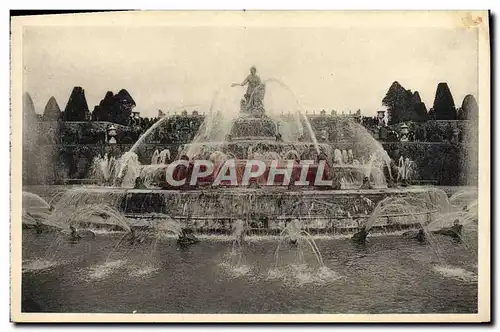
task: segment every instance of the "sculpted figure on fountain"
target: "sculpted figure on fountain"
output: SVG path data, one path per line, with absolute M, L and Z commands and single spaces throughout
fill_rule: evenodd
M 255 116 L 262 116 L 265 112 L 264 108 L 263 101 L 265 94 L 265 84 L 261 81 L 260 77 L 256 73 L 257 71 L 255 66 L 250 67 L 250 74 L 246 77 L 242 83 L 233 83 L 231 87 L 239 86 L 243 86 L 247 85 L 247 90 L 245 94 L 240 103 L 240 111 Z

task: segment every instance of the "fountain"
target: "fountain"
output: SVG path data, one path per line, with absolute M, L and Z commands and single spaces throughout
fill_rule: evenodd
M 319 267 L 324 267 L 324 265 L 321 254 L 316 244 L 309 233 L 302 229 L 303 225 L 298 219 L 294 219 L 284 228 L 280 235 L 280 241 L 276 250 L 275 255 L 275 264 L 277 268 L 280 263 L 280 249 L 284 242 L 288 242 L 292 246 L 296 247 L 296 251 L 297 255 L 295 264 L 301 265 L 306 264 L 304 256 L 304 252 L 306 249 L 310 249 Z
M 151 165 L 164 164 L 165 164 L 169 161 L 171 157 L 170 151 L 169 149 L 165 149 L 160 152 L 157 150 L 154 151 L 153 156 L 151 160 Z
M 327 133 L 329 143 L 319 143 L 299 103 L 284 83 L 276 79 L 252 80 L 256 82 L 241 101 L 234 88 L 219 89 L 194 140 L 172 153 L 159 143 L 151 149 L 154 135 L 169 129 L 169 116 L 159 120 L 122 156 L 105 155 L 94 160 L 93 177 L 99 184 L 68 188 L 48 202 L 34 194 L 23 192 L 23 224 L 36 230 L 23 232 L 23 312 L 37 311 L 38 298 L 45 311 L 60 312 L 62 303 L 67 311 L 148 312 L 199 312 L 201 304 L 203 312 L 308 313 L 340 313 L 394 311 L 396 305 L 420 313 L 442 309 L 444 304 L 453 310 L 465 300 L 464 311 L 477 312 L 477 256 L 473 250 L 477 241 L 477 192 L 459 192 L 450 197 L 441 189 L 410 185 L 409 181 L 415 170 L 412 161 L 401 159 L 395 175 L 401 186 L 388 188 L 386 181 L 392 178 L 387 153 L 365 128 L 355 121 L 342 117 L 329 117 L 335 130 Z M 467 288 L 450 281 L 441 296 L 434 296 L 435 290 L 443 290 L 443 277 L 469 283 Z M 452 242 L 446 233 L 450 227 L 460 228 L 460 241 Z M 353 245 L 345 240 L 353 235 L 364 242 L 369 236 L 368 245 Z M 37 231 L 40 223 L 54 227 L 56 232 Z M 203 239 L 192 247 L 178 243 L 197 238 Z M 337 283 L 332 287 L 317 287 L 327 283 Z M 87 229 L 92 231 L 91 237 L 83 237 Z M 200 301 L 199 294 L 211 294 Z M 411 239 L 399 236 L 400 230 Z M 395 284 L 402 289 L 394 294 Z M 465 289 L 470 295 L 460 296 Z
M 232 239 L 232 245 L 231 249 L 229 266 L 235 269 L 241 268 L 244 264 L 243 260 L 244 260 L 243 246 L 246 227 L 248 227 L 245 222 L 241 219 L 237 219 L 233 222 L 231 235 Z
M 94 160 L 95 169 L 100 171 L 104 186 L 88 186 L 68 190 L 55 206 L 69 220 L 88 216 L 79 212 L 88 207 L 95 215 L 98 208 L 111 215 L 119 213 L 127 218 L 126 222 L 117 218 L 106 218 L 122 230 L 144 224 L 144 219 L 153 220 L 147 225 L 154 227 L 155 221 L 170 218 L 184 223 L 186 208 L 190 213 L 190 222 L 199 230 L 218 233 L 229 234 L 236 215 L 245 215 L 251 218 L 249 234 L 281 234 L 280 223 L 288 218 L 299 219 L 310 234 L 355 232 L 363 224 L 372 224 L 372 215 L 377 204 L 389 198 L 425 201 L 431 188 L 426 187 L 386 188 L 386 172 L 391 178 L 388 154 L 364 127 L 352 120 L 338 118 L 335 123 L 338 133 L 330 144 L 318 143 L 313 130 L 298 101 L 285 84 L 276 79 L 261 80 L 252 72 L 243 83 L 249 84 L 247 92 L 238 104 L 233 90 L 221 89 L 215 95 L 210 110 L 193 141 L 180 147 L 177 157 L 171 162 L 170 150 L 157 150 L 145 159 L 141 144 L 158 130 L 165 130 L 168 118 L 163 118 L 150 128 L 127 153 L 116 159 L 106 156 Z M 400 216 L 398 225 L 415 225 L 414 219 L 405 217 L 415 211 L 390 210 Z M 430 221 L 434 209 L 429 205 L 418 211 Z M 404 180 L 409 176 L 408 163 L 402 162 Z M 279 109 L 280 103 L 293 112 L 285 116 L 285 109 Z M 142 165 L 139 160 L 151 160 L 151 165 Z M 281 94 L 287 97 L 279 101 L 273 96 Z M 271 111 L 266 110 L 265 103 L 272 104 Z M 388 228 L 395 223 L 386 222 Z
M 35 214 L 43 214 L 40 216 L 44 217 L 49 214 L 49 213 L 52 208 L 50 204 L 45 200 L 41 197 L 33 193 L 22 191 L 22 212 L 23 216 L 27 216 Z

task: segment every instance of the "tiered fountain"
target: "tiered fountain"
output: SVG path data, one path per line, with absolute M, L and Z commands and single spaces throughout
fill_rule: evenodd
M 196 160 L 211 160 L 215 165 L 213 173 L 192 183 L 187 182 L 182 187 L 172 187 L 164 179 L 169 166 L 170 151 L 143 158 L 152 161 L 151 165 L 140 164 L 141 146 L 155 130 L 162 130 L 162 125 L 168 118 L 161 119 L 143 135 L 129 152 L 117 159 L 97 160 L 95 170 L 103 169 L 101 177 L 113 186 L 87 186 L 68 190 L 56 204 L 55 219 L 71 220 L 75 207 L 85 210 L 85 206 L 106 206 L 126 216 L 132 226 L 155 226 L 158 220 L 172 218 L 201 232 L 230 233 L 234 219 L 244 219 L 251 229 L 250 233 L 279 234 L 284 225 L 297 218 L 309 233 L 353 233 L 369 221 L 371 229 L 383 228 L 394 229 L 411 227 L 419 223 L 428 223 L 433 217 L 441 193 L 430 187 L 387 188 L 386 177 L 391 177 L 388 157 L 381 145 L 360 125 L 350 120 L 339 120 L 337 139 L 330 144 L 319 144 L 308 120 L 286 85 L 274 78 L 262 82 L 254 72 L 242 83 L 250 85 L 240 104 L 221 103 L 219 98 L 224 92 L 218 91 L 209 112 L 192 143 L 183 146 L 178 150 L 177 160 L 183 159 L 190 163 L 183 175 L 190 174 Z M 235 163 L 239 185 L 214 184 L 214 177 L 227 160 Z M 413 206 L 412 211 L 401 210 L 372 216 L 377 204 L 388 197 L 398 198 L 399 205 Z M 240 184 L 248 160 L 261 160 L 265 165 L 265 172 L 251 180 L 249 186 Z M 274 181 L 267 181 L 272 165 L 287 165 L 292 164 L 291 181 L 286 181 L 285 175 L 277 175 Z M 313 160 L 306 174 L 307 185 L 293 185 L 304 167 L 303 160 Z M 282 104 L 294 113 L 285 115 L 273 95 L 276 91 L 288 94 Z M 319 185 L 313 181 L 318 177 L 330 183 Z M 270 112 L 264 106 L 268 102 L 272 105 Z M 238 113 L 224 108 L 239 109 Z

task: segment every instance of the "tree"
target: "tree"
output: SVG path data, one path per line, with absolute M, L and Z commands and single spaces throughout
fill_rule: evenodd
M 115 105 L 115 101 L 113 92 L 109 91 L 108 91 L 105 96 L 100 102 L 99 105 L 95 106 L 95 107 L 92 114 L 92 120 L 95 121 L 106 121 L 113 122 L 112 115 L 113 111 L 111 109 L 116 106 Z
M 115 96 L 115 100 L 118 106 L 114 117 L 116 122 L 124 125 L 128 125 L 130 118 L 132 114 L 132 109 L 137 105 L 126 89 L 121 89 Z
M 23 136 L 23 143 L 31 143 L 35 140 L 36 136 L 37 129 L 36 125 L 38 120 L 33 101 L 29 93 L 25 92 L 23 96 L 23 110 L 22 108 L 23 116 L 23 124 L 22 128 Z
M 112 93 L 114 92 L 108 91 L 105 96 L 101 101 L 99 105 L 94 108 L 92 115 L 92 119 L 95 121 L 107 121 L 116 123 L 124 125 L 128 125 L 132 113 L 132 109 L 136 106 L 135 102 L 129 93 L 125 89 L 121 89 L 116 95 Z
M 63 117 L 65 121 L 86 121 L 90 120 L 90 114 L 85 96 L 84 89 L 78 86 L 73 88 L 72 92 L 66 106 Z
M 459 110 L 457 117 L 460 120 L 471 120 L 477 118 L 478 114 L 478 106 L 476 100 L 473 95 L 468 94 L 470 95 L 465 96 L 464 100 L 463 100 L 461 108 Z
M 35 119 L 36 117 L 36 113 L 33 101 L 29 93 L 25 92 L 23 95 L 23 118 L 24 120 L 31 119 Z
M 423 122 L 427 121 L 427 109 L 424 103 L 420 102 L 421 103 L 416 103 L 413 105 L 412 112 L 412 116 L 410 120 L 417 122 Z
M 412 102 L 416 104 L 420 103 L 421 102 L 422 102 L 421 98 L 418 91 L 415 91 L 412 96 Z
M 59 120 L 62 116 L 62 114 L 58 104 L 55 98 L 52 95 L 48 101 L 45 107 L 42 118 L 43 121 L 55 121 Z
M 39 175 L 38 168 L 40 153 L 38 143 L 39 138 L 38 117 L 36 113 L 33 101 L 29 93 L 23 93 L 22 116 L 22 178 L 23 184 L 30 183 L 36 181 Z
M 386 95 L 382 101 L 382 104 L 387 107 L 388 114 L 389 124 L 393 124 L 401 122 L 404 114 L 407 107 L 408 101 L 408 95 L 407 90 L 402 87 L 396 80 L 390 87 Z
M 447 83 L 442 82 L 438 84 L 436 91 L 433 107 L 429 113 L 429 117 L 438 120 L 456 120 L 457 115 L 453 98 Z
M 418 122 L 425 122 L 427 119 L 427 109 L 425 105 L 425 103 L 423 103 L 421 99 L 418 91 L 415 91 L 412 97 L 411 108 L 409 113 L 408 120 Z
M 424 103 L 423 103 L 417 90 L 413 94 L 411 90 L 407 90 L 396 81 L 391 86 L 383 100 L 382 99 L 382 104 L 387 107 L 389 122 L 389 124 L 394 124 L 406 121 L 425 121 L 427 118 L 427 110 Z

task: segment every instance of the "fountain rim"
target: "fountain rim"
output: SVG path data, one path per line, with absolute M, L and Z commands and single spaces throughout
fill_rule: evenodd
M 219 141 L 205 141 L 194 143 L 188 143 L 180 144 L 180 146 L 186 147 L 184 146 L 213 145 L 224 145 L 244 143 L 264 143 L 269 144 L 286 146 L 301 145 L 309 145 L 314 146 L 314 142 L 310 141 L 276 141 L 271 138 L 263 139 L 264 136 L 249 136 L 247 137 L 239 138 L 235 138 L 231 140 Z M 318 142 L 318 145 L 328 146 L 330 147 L 332 143 L 322 143 Z M 347 144 L 351 142 L 342 142 L 339 144 Z M 256 139 L 252 139 L 251 137 L 256 137 Z
M 67 189 L 67 191 L 82 191 L 98 193 L 104 192 L 111 193 L 123 193 L 127 194 L 132 193 L 172 193 L 189 194 L 212 193 L 221 194 L 221 188 L 223 194 L 254 193 L 268 194 L 272 195 L 279 193 L 294 196 L 329 196 L 336 194 L 335 196 L 355 195 L 386 194 L 411 194 L 433 192 L 437 187 L 429 186 L 422 186 L 416 185 L 399 188 L 384 188 L 362 189 L 330 189 L 316 190 L 312 189 L 308 186 L 303 186 L 304 190 L 300 190 L 301 186 L 296 186 L 292 191 L 286 186 L 263 186 L 259 188 L 236 187 L 232 186 L 227 187 L 223 186 L 215 187 L 205 187 L 193 189 L 188 188 L 184 189 L 164 189 L 158 188 L 136 189 L 129 187 L 97 186 L 99 185 L 84 185 L 77 186 Z

